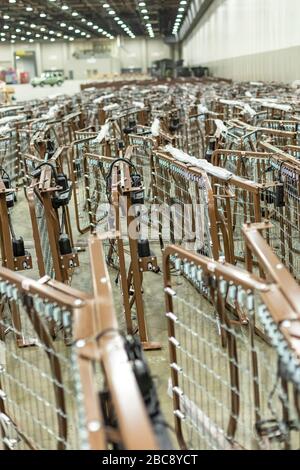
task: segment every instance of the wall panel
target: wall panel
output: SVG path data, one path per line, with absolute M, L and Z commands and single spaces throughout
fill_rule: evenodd
M 183 57 L 188 65 L 206 65 L 210 67 L 214 74 L 236 79 L 284 80 L 288 81 L 300 78 L 299 66 L 300 30 L 299 26 L 300 8 L 300 0 L 216 0 L 197 26 L 183 44 Z
M 28 50 L 36 52 L 38 74 L 47 69 L 56 68 L 63 69 L 67 76 L 71 70 L 75 79 L 87 79 L 87 70 L 98 70 L 98 72 L 103 74 L 120 73 L 122 68 L 136 67 L 141 68 L 145 74 L 153 61 L 165 58 L 171 58 L 171 53 L 170 46 L 166 45 L 162 39 L 137 38 L 135 39 L 123 38 L 119 41 L 118 39 L 112 42 L 112 50 L 111 54 L 91 61 L 84 59 L 76 59 L 73 55 L 76 49 L 82 45 L 86 50 L 93 46 L 91 41 L 67 43 L 58 42 L 54 43 L 47 42 L 43 43 L 38 43 L 0 44 L 0 70 L 14 65 L 14 52 L 18 50 Z

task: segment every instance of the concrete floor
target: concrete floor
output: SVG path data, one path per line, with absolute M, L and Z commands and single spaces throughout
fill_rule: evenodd
M 60 86 L 49 86 L 39 87 L 33 88 L 30 84 L 14 85 L 13 86 L 15 90 L 15 98 L 17 102 L 21 101 L 25 101 L 46 98 L 52 95 L 61 94 L 74 95 L 80 91 L 80 84 L 85 82 L 82 80 L 67 80 Z

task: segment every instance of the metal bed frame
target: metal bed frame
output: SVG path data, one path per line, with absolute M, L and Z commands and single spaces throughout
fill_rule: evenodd
M 13 301 L 18 304 L 26 320 L 26 329 L 35 339 L 35 348 L 16 349 L 15 344 L 7 330 L 8 319 L 3 311 L 0 317 L 0 341 L 1 349 L 0 372 L 0 444 L 6 450 L 76 449 L 103 450 L 115 448 L 131 450 L 159 449 L 159 441 L 144 401 L 132 361 L 128 355 L 125 338 L 120 334 L 112 301 L 110 281 L 105 264 L 101 240 L 95 235 L 89 241 L 91 260 L 93 295 L 87 295 L 46 277 L 41 281 L 33 281 L 4 268 L 0 270 L 1 302 Z M 49 320 L 68 331 L 72 340 L 68 347 L 59 336 L 54 342 L 47 327 Z
M 73 238 L 68 206 L 62 207 L 63 227 L 61 227 L 58 209 L 53 206 L 53 198 L 61 188 L 53 181 L 52 170 L 49 166 L 44 166 L 39 177 L 33 179 L 31 184 L 27 191 L 27 195 L 30 213 L 39 273 L 41 277 L 47 275 L 61 282 L 70 283 L 74 269 L 79 266 L 79 262 L 78 255 L 74 248 Z M 60 237 L 63 232 L 68 236 L 69 244 L 68 250 L 62 251 L 60 244 Z

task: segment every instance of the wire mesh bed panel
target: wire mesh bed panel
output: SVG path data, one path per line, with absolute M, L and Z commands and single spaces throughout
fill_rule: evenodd
M 280 288 L 229 265 L 220 264 L 201 256 L 196 256 L 176 246 L 170 246 L 165 253 L 165 289 L 171 376 L 169 392 L 173 399 L 176 432 L 181 448 L 206 450 L 271 449 L 298 449 L 300 440 L 299 427 L 299 349 L 283 332 L 277 316 L 281 308 L 286 308 L 285 312 L 288 319 L 291 308 L 287 299 L 280 292 Z M 266 336 L 256 334 L 258 325 Z M 176 277 L 172 276 L 171 268 L 175 263 Z M 277 295 L 274 302 L 274 288 Z M 236 321 L 242 317 L 245 322 Z
M 217 223 L 216 219 L 213 194 L 207 175 L 196 169 L 188 168 L 163 152 L 155 151 L 153 154 L 153 177 L 152 181 L 154 196 L 154 201 L 158 206 L 158 222 L 160 239 L 162 248 L 165 245 L 164 241 L 182 244 L 188 247 L 193 251 L 217 258 L 218 254 Z
M 245 176 L 251 181 L 257 181 L 260 185 L 260 196 L 258 202 L 260 206 L 261 220 L 265 219 L 269 220 L 273 226 L 264 232 L 266 239 L 280 259 L 299 282 L 300 276 L 299 254 L 300 242 L 299 212 L 300 190 L 299 182 L 300 174 L 300 168 L 298 162 L 288 155 L 271 153 L 262 153 L 227 151 L 215 151 L 213 157 L 213 161 L 216 166 L 223 167 L 239 176 Z M 236 202 L 235 207 L 240 207 L 241 197 L 237 196 L 238 202 Z M 252 218 L 243 221 L 259 222 L 260 220 Z
M 74 358 L 74 346 L 67 346 L 64 335 L 72 336 L 72 298 L 65 293 L 64 298 L 65 303 L 58 300 L 54 292 L 49 297 L 37 283 L 30 289 L 31 280 L 26 287 L 21 277 L 12 276 L 9 272 L 1 271 L 0 279 L 1 299 L 1 313 L 0 322 L 1 340 L 0 380 L 1 386 L 0 409 L 2 438 L 5 448 L 16 450 L 69 449 L 80 449 L 80 434 L 82 425 L 78 411 L 81 399 L 77 391 L 80 387 L 78 370 Z M 22 316 L 22 331 L 18 331 L 10 319 L 10 310 L 15 302 Z M 33 343 L 33 347 L 19 348 L 14 338 L 20 335 Z M 62 330 L 54 344 L 49 328 L 50 324 Z

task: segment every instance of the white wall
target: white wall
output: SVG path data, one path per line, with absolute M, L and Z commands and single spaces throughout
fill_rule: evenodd
M 11 55 L 11 47 L 9 46 L 2 46 L 0 43 L 0 70 L 5 69 L 6 69 L 12 66 Z
M 112 41 L 112 49 L 111 54 L 91 61 L 84 59 L 75 59 L 72 54 L 82 45 L 86 50 L 93 44 L 88 41 L 82 42 L 64 43 L 60 42 L 54 43 L 36 43 L 30 44 L 26 43 L 14 44 L 0 44 L 0 70 L 14 65 L 13 60 L 14 51 L 25 50 L 35 51 L 37 60 L 37 67 L 39 75 L 43 70 L 54 68 L 63 69 L 68 77 L 69 71 L 73 71 L 75 79 L 87 79 L 87 70 L 96 70 L 102 74 L 120 73 L 122 68 L 135 67 L 141 68 L 144 73 L 154 60 L 157 60 L 171 57 L 170 47 L 164 43 L 159 39 L 141 38 L 131 39 L 123 38 Z
M 142 67 L 144 72 L 150 67 L 153 61 L 171 57 L 171 53 L 170 46 L 165 44 L 161 39 L 155 39 L 137 38 L 135 39 L 122 39 L 118 48 L 117 53 L 120 59 L 121 68 L 128 68 L 129 66 L 136 67 Z
M 208 11 L 189 37 L 183 42 L 183 57 L 188 65 L 206 65 L 210 67 L 213 73 L 227 78 L 242 79 L 279 80 L 289 81 L 300 78 L 300 30 L 299 26 L 300 8 L 300 0 L 217 0 Z

